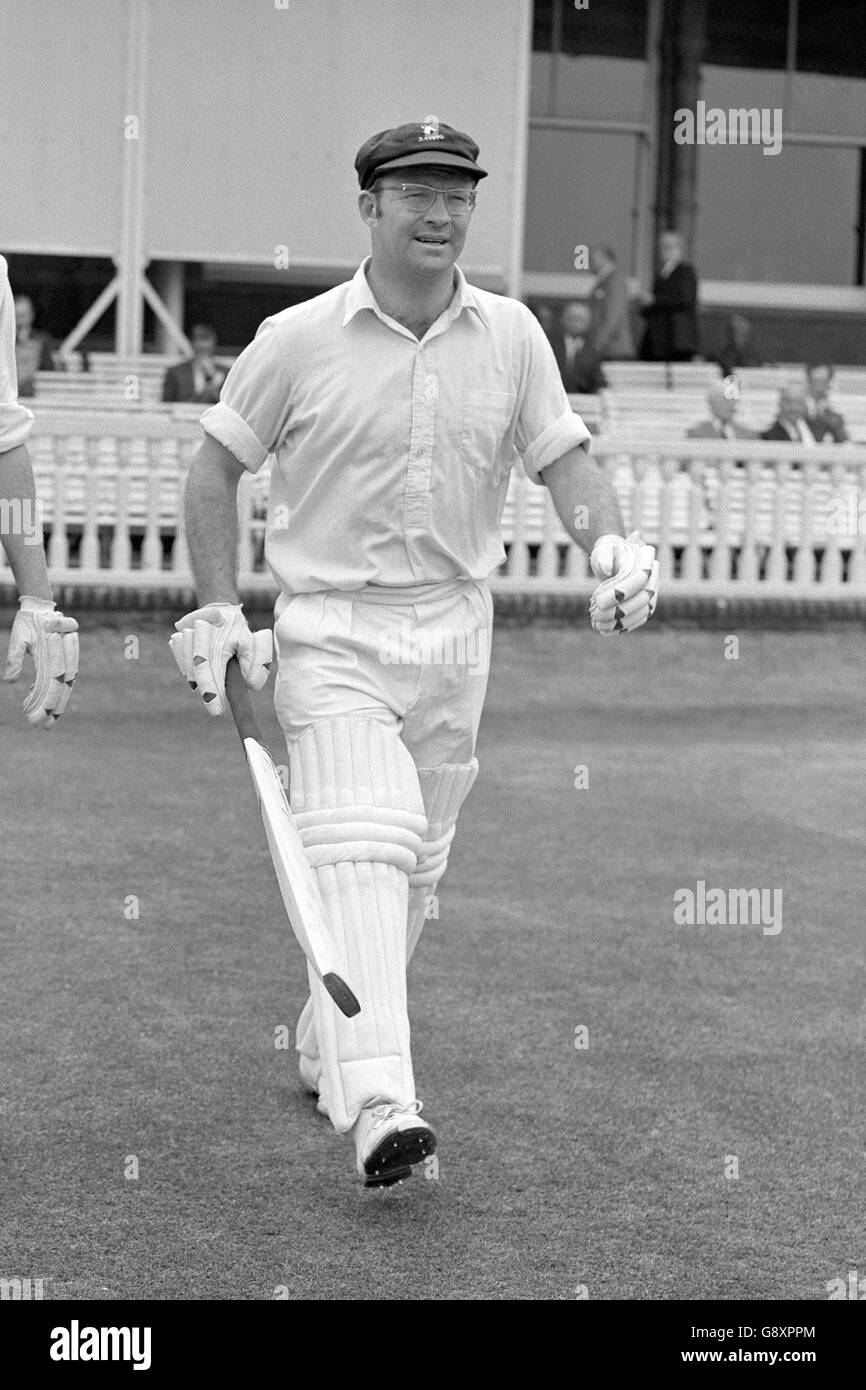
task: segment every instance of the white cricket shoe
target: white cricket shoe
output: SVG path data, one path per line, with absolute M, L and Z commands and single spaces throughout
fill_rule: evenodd
M 422 1161 L 436 1150 L 436 1136 L 430 1125 L 418 1116 L 423 1104 L 417 1100 L 406 1106 L 395 1103 L 380 1103 L 367 1106 L 361 1112 L 352 1130 L 355 1142 L 357 1172 L 364 1180 L 364 1187 L 387 1187 L 410 1177 L 412 1166 Z

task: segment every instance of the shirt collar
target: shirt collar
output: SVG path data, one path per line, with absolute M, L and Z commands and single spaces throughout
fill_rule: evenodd
M 345 303 L 345 311 L 342 323 L 343 328 L 361 309 L 369 309 L 378 314 L 382 312 L 374 297 L 367 278 L 367 270 L 371 262 L 372 257 L 367 257 L 359 267 L 349 285 Z M 489 319 L 482 308 L 474 289 L 467 281 L 460 267 L 455 265 L 454 269 L 456 282 L 455 293 L 445 313 L 450 323 L 466 309 L 475 312 L 485 327 L 490 328 Z

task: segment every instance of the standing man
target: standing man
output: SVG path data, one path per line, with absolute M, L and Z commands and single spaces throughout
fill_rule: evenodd
M 590 555 L 600 583 L 591 603 L 592 626 L 602 632 L 626 631 L 643 623 L 655 608 L 658 570 L 652 548 L 622 534 L 622 518 L 610 485 L 587 454 L 588 430 L 569 408 L 550 346 L 532 312 L 519 302 L 470 287 L 458 267 L 483 170 L 472 138 L 432 118 L 374 134 L 358 151 L 359 213 L 371 236 L 371 252 L 351 281 L 266 319 L 229 374 L 219 403 L 202 417 L 206 438 L 191 466 L 186 493 L 187 533 L 201 607 L 181 620 L 171 641 L 180 669 L 215 715 L 224 713 L 226 660 L 234 651 L 251 686 L 266 680 L 267 641 L 246 626 L 236 588 L 237 485 L 244 470 L 254 473 L 274 453 L 265 554 L 280 588 L 275 613 L 277 714 L 288 741 L 292 804 L 347 971 L 363 985 L 362 1013 L 347 1021 L 310 971 L 311 996 L 297 1026 L 301 1078 L 337 1131 L 352 1135 L 356 1170 L 366 1187 L 403 1180 L 437 1144 L 414 1089 L 405 972 L 445 868 L 459 810 L 479 771 L 474 747 L 487 683 L 492 603 L 487 578 L 505 559 L 499 527 L 511 469 L 519 458 L 532 480 L 548 487 L 567 531 Z
M 632 360 L 635 352 L 630 321 L 628 284 L 626 276 L 618 266 L 615 252 L 609 246 L 597 245 L 590 249 L 590 265 L 595 277 L 590 295 L 592 310 L 591 344 L 601 361 Z
M 653 296 L 640 311 L 647 321 L 641 349 L 641 360 L 666 362 L 691 361 L 698 350 L 697 297 L 697 278 L 693 267 L 684 260 L 685 242 L 681 233 L 667 230 L 659 238 L 659 270 L 654 281 Z
M 735 313 L 729 316 L 726 326 L 726 335 L 716 360 L 719 364 L 725 377 L 734 376 L 739 368 L 755 368 L 763 365 L 763 358 L 756 348 L 753 325 L 745 316 Z
M 7 555 L 20 596 L 18 611 L 10 634 L 4 680 L 12 683 L 21 676 L 26 655 L 31 655 L 35 668 L 35 682 L 24 702 L 24 712 L 31 725 L 50 728 L 66 709 L 78 667 L 77 623 L 56 610 L 46 566 L 33 474 L 25 441 L 32 429 L 33 414 L 18 401 L 15 351 L 16 339 L 15 315 L 5 259 L 0 256 L 0 542 Z
M 17 295 L 14 300 L 15 334 L 15 358 L 19 396 L 33 396 L 35 392 L 35 375 L 37 371 L 53 371 L 52 343 L 48 335 L 34 328 L 34 306 L 28 295 Z

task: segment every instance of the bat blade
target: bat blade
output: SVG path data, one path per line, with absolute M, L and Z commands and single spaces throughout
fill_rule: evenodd
M 282 783 L 267 750 L 254 738 L 245 738 L 244 746 L 248 764 L 257 794 L 262 818 L 278 883 L 287 914 L 304 953 L 339 1009 L 349 1018 L 361 1011 L 357 998 L 345 979 L 327 923 L 316 881 L 290 810 Z
M 331 935 L 314 872 L 309 862 L 282 783 L 257 726 L 246 686 L 236 661 L 233 657 L 226 672 L 226 692 L 243 745 L 249 770 L 254 786 L 279 888 L 290 924 L 307 959 L 337 1007 L 348 1018 L 358 1015 L 361 1006 L 346 977 L 339 951 Z

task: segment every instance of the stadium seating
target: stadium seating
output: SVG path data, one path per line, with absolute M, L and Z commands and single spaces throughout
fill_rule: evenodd
M 602 392 L 603 433 L 629 434 L 634 433 L 643 437 L 657 439 L 682 437 L 690 426 L 707 416 L 706 391 L 692 387 L 674 391 L 660 390 L 609 390 Z
M 637 391 L 693 389 L 705 391 L 722 376 L 718 364 L 708 362 L 692 363 L 650 363 L 613 361 L 603 363 L 603 370 L 610 391 Z
M 140 376 L 132 373 L 124 376 L 102 376 L 92 371 L 55 373 L 42 371 L 35 374 L 34 383 L 35 397 L 40 400 L 67 405 L 81 404 L 96 409 L 115 403 L 121 406 L 134 406 L 138 404 L 152 404 L 160 401 L 162 377 Z
M 570 396 L 572 407 L 584 418 L 594 434 L 634 437 L 660 442 L 667 438 L 683 438 L 688 430 L 708 416 L 707 396 L 708 386 L 683 385 L 672 390 L 659 383 L 656 387 L 605 389 L 597 396 Z M 737 421 L 760 434 L 776 419 L 779 389 L 790 380 L 803 380 L 803 368 L 796 366 L 744 369 L 737 374 L 740 390 Z M 866 370 L 853 369 L 838 370 L 830 402 L 845 418 L 850 438 L 855 442 L 866 442 L 866 392 L 855 389 L 860 381 L 866 384 Z
M 161 402 L 163 381 L 166 370 L 180 360 L 178 355 L 145 354 L 125 357 L 113 353 L 91 352 L 88 358 L 88 370 L 67 370 L 55 372 L 37 372 L 34 381 L 35 397 L 40 400 L 65 406 L 73 406 L 80 403 L 95 409 L 110 408 L 115 405 L 134 407 L 138 405 L 149 406 Z M 217 357 L 217 363 L 229 368 L 235 358 Z

